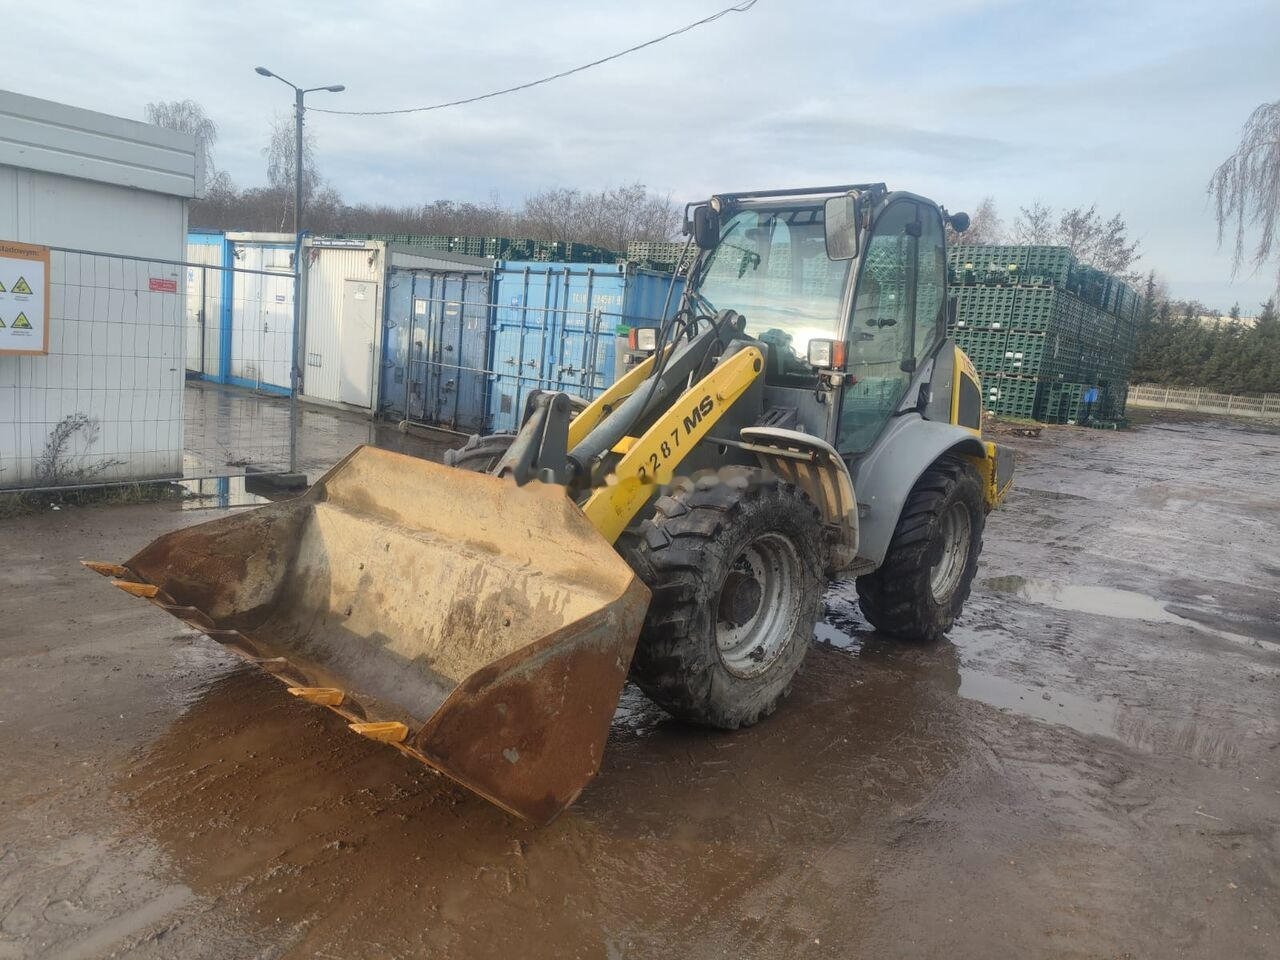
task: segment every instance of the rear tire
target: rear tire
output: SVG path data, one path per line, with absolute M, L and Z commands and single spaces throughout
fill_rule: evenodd
M 679 719 L 726 729 L 748 726 L 771 713 L 788 691 L 810 645 L 824 587 L 822 522 L 818 510 L 803 492 L 762 469 L 730 467 L 695 478 L 678 478 L 667 495 L 657 500 L 655 516 L 621 538 L 618 547 L 653 593 L 632 666 L 631 678 L 650 698 Z
M 985 506 L 980 479 L 970 466 L 960 461 L 945 458 L 929 468 L 919 479 L 905 503 L 883 563 L 875 572 L 856 579 L 860 609 L 874 628 L 892 637 L 920 642 L 938 641 L 953 625 L 969 595 L 977 567 L 985 519 Z
M 444 452 L 444 464 L 457 468 L 475 472 L 490 473 L 509 448 L 515 438 L 514 433 L 499 433 L 486 436 L 472 435 L 463 447 Z

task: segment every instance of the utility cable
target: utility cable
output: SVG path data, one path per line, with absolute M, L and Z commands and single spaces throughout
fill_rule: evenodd
M 733 12 L 746 12 L 756 4 L 759 0 L 742 0 L 742 2 L 726 8 L 712 15 L 655 38 L 586 64 L 539 79 L 503 89 L 471 97 L 427 106 L 384 110 L 346 110 L 308 107 L 308 111 L 329 114 L 355 116 L 385 116 L 425 112 L 473 103 L 524 90 L 554 81 L 606 63 L 646 48 L 715 21 Z

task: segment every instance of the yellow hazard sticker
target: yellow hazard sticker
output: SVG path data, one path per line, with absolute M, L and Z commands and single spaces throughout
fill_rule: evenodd
M 3 320 L 3 318 L 0 318 L 0 329 L 5 329 L 6 325 Z
M 32 292 L 31 288 L 24 277 L 19 277 L 13 286 L 10 292 L 17 294 L 30 295 Z
M 2 293 L 6 292 L 6 289 L 3 283 L 4 282 L 0 282 L 0 293 Z
M 30 329 L 33 327 L 25 314 L 20 312 L 14 320 L 12 324 L 12 329 Z

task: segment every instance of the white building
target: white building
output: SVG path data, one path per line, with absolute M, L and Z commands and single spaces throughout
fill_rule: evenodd
M 187 204 L 200 188 L 194 137 L 145 124 L 0 90 L 0 240 L 54 247 L 49 258 L 48 355 L 0 355 L 0 488 L 39 486 L 52 481 L 108 482 L 181 476 L 182 471 L 185 292 L 183 270 L 170 262 L 186 260 Z

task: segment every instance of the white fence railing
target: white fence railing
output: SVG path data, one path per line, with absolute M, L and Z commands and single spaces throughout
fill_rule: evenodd
M 1223 413 L 1235 416 L 1280 420 L 1280 394 L 1268 394 L 1257 396 L 1222 394 L 1195 388 L 1174 388 L 1148 384 L 1130 386 L 1127 403 L 1133 406 L 1153 408 L 1198 411 L 1208 413 Z

